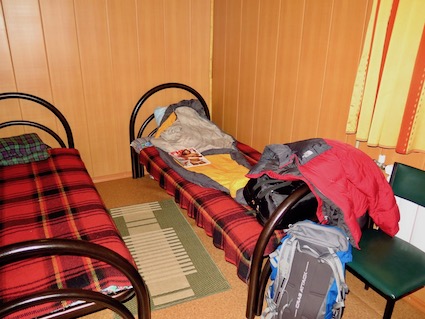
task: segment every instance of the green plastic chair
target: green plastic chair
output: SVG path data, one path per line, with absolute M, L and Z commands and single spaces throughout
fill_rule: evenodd
M 424 252 L 411 244 L 397 237 L 391 237 L 379 230 L 370 227 L 364 230 L 359 245 L 361 250 L 353 249 L 353 261 L 347 264 L 347 269 L 366 284 L 366 288 L 371 287 L 386 299 L 387 301 L 383 318 L 387 319 L 391 318 L 396 301 L 425 286 L 425 252 Z M 399 163 L 395 163 L 390 182 L 395 195 L 425 207 L 425 171 L 418 169 Z

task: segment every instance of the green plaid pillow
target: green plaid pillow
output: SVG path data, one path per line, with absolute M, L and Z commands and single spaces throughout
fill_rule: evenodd
M 25 163 L 47 159 L 49 157 L 48 148 L 42 141 L 36 133 L 31 133 L 27 134 L 5 138 L 0 138 L 0 165 L 4 166 Z

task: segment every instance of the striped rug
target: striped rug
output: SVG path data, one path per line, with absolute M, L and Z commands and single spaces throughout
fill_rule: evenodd
M 227 290 L 230 286 L 207 252 L 187 221 L 182 214 L 174 201 L 171 199 L 163 201 L 147 203 L 111 209 L 111 214 L 126 244 L 129 248 L 137 264 L 140 273 L 146 282 L 150 292 L 152 301 L 152 309 L 155 310 Z

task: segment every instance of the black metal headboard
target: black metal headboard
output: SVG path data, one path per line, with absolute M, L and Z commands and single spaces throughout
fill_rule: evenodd
M 65 131 L 67 138 L 67 146 L 59 135 L 51 129 L 42 124 L 27 120 L 17 120 L 7 121 L 0 124 L 0 129 L 11 126 L 16 126 L 20 125 L 29 126 L 35 127 L 42 130 L 46 132 L 54 138 L 59 143 L 61 147 L 65 147 L 74 148 L 74 142 L 71 128 L 68 122 L 62 113 L 54 106 L 50 103 L 39 97 L 30 94 L 19 92 L 9 92 L 5 93 L 0 93 L 0 100 L 9 99 L 23 99 L 31 101 L 39 104 L 43 106 L 49 110 L 58 118 L 62 125 Z
M 210 115 L 207 103 L 206 103 L 201 94 L 191 87 L 184 84 L 170 82 L 172 83 L 167 83 L 156 86 L 145 93 L 139 100 L 135 106 L 132 113 L 130 118 L 129 129 L 130 143 L 137 138 L 141 137 L 144 131 L 148 125 L 154 118 L 154 114 L 152 114 L 146 119 L 144 121 L 138 131 L 136 136 L 136 129 L 135 125 L 137 116 L 142 106 L 147 100 L 150 97 L 154 94 L 165 89 L 175 88 L 184 90 L 189 92 L 195 96 L 203 106 L 206 115 L 208 119 L 210 119 Z M 139 155 L 130 147 L 132 166 L 132 172 L 133 178 L 138 178 L 144 175 L 143 167 L 139 163 Z M 152 135 L 156 132 L 157 128 L 155 128 L 148 136 Z

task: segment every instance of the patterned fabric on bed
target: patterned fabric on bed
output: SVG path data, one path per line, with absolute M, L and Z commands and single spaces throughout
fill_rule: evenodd
M 247 283 L 250 270 L 250 260 L 258 238 L 263 228 L 252 215 L 247 214 L 248 209 L 233 200 L 230 195 L 215 189 L 200 186 L 187 181 L 169 167 L 161 158 L 155 147 L 147 147 L 140 152 L 140 160 L 152 177 L 157 180 L 160 184 L 170 195 L 174 196 L 175 200 L 182 208 L 187 209 L 189 216 L 195 219 L 198 226 L 204 228 L 206 234 L 212 237 L 215 246 L 224 250 L 226 260 L 236 265 L 238 277 Z M 237 148 L 242 151 L 249 162 L 254 165 L 259 159 L 261 154 L 245 144 L 238 143 Z M 272 238 L 265 254 L 272 253 L 284 233 L 278 230 Z
M 3 166 L 27 163 L 34 161 L 38 161 L 47 159 L 49 157 L 48 148 L 42 141 L 36 133 L 29 133 L 16 136 L 4 138 L 0 138 L 0 165 Z
M 129 252 L 125 246 L 92 181 L 88 174 L 77 150 L 61 148 L 50 150 L 50 156 L 47 160 L 5 167 L 0 167 L 0 246 L 27 240 L 56 237 L 89 241 L 109 248 L 123 256 L 128 260 L 132 260 Z M 83 288 L 100 291 L 107 289 L 125 289 L 131 284 L 124 276 L 104 263 L 83 257 L 53 256 L 19 262 L 0 268 L 0 303 L 43 289 L 63 287 L 68 288 Z M 64 308 L 59 304 L 55 304 L 51 307 L 42 306 L 23 312 L 23 318 L 34 317 L 42 313 L 47 313 Z

